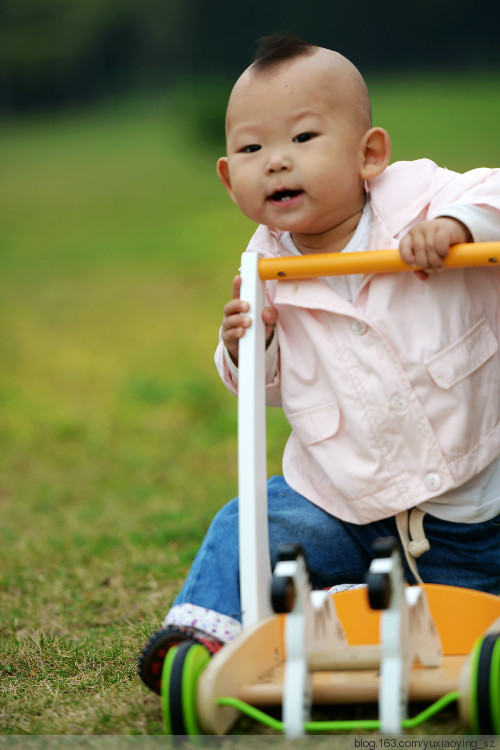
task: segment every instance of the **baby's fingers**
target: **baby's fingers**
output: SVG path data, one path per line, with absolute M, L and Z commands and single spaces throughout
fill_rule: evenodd
M 232 296 L 233 299 L 239 299 L 240 295 L 242 280 L 241 276 L 238 275 L 233 279 Z
M 246 329 L 251 325 L 251 320 L 249 316 L 245 314 L 249 308 L 248 303 L 238 299 L 234 299 L 225 305 L 221 331 L 222 340 L 236 365 L 238 361 L 238 348 L 239 340 L 244 336 Z
M 400 253 L 403 260 L 408 264 L 425 270 L 438 269 L 443 267 L 443 259 L 448 254 L 449 244 L 444 237 L 438 237 L 438 233 L 427 227 L 425 232 L 418 227 L 406 234 L 400 244 Z
M 273 327 L 275 326 L 278 318 L 278 314 L 276 309 L 270 306 L 264 308 L 262 313 L 262 317 L 266 326 Z
M 407 234 L 401 241 L 399 246 L 399 250 L 401 259 L 408 265 L 416 266 L 415 257 L 413 247 L 413 239 L 411 234 Z
M 265 324 L 265 330 L 266 344 L 269 344 L 272 338 L 277 321 L 278 317 L 277 311 L 273 307 L 269 306 L 263 309 L 262 318 Z
M 233 340 L 241 338 L 244 335 L 245 329 L 251 325 L 251 321 L 250 317 L 242 314 L 236 314 L 224 317 L 222 325 L 222 335 L 224 339 L 229 338 Z
M 224 323 L 226 319 L 232 317 L 236 315 L 243 315 L 249 311 L 249 306 L 248 302 L 240 300 L 239 298 L 234 298 L 224 306 Z

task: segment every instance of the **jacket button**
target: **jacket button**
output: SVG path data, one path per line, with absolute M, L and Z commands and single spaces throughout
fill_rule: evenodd
M 424 480 L 426 488 L 431 491 L 439 490 L 442 483 L 439 474 L 431 472 L 426 475 Z
M 361 335 L 365 334 L 368 328 L 368 327 L 365 321 L 361 320 L 354 320 L 352 324 L 352 329 L 357 335 Z
M 389 407 L 393 410 L 400 413 L 406 411 L 408 407 L 408 402 L 405 396 L 401 394 L 394 394 L 391 398 L 389 402 Z

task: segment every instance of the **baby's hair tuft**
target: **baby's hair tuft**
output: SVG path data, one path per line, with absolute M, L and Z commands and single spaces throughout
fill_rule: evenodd
M 289 32 L 281 32 L 268 36 L 262 37 L 259 41 L 252 68 L 257 71 L 263 71 L 271 68 L 285 61 L 293 59 L 300 56 L 307 56 L 312 54 L 317 48 L 294 34 Z

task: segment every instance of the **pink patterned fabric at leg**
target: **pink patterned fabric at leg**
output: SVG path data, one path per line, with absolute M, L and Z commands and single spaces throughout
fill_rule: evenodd
M 203 633 L 210 635 L 224 643 L 228 642 L 240 632 L 242 627 L 240 622 L 229 616 L 221 614 L 213 610 L 185 603 L 172 607 L 167 615 L 163 623 L 163 627 L 170 625 L 182 627 L 192 628 Z

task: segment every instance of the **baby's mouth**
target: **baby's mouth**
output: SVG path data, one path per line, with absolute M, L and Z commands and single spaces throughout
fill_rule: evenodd
M 302 194 L 304 192 L 301 190 L 280 190 L 275 192 L 269 196 L 268 200 L 275 202 L 285 203 Z

